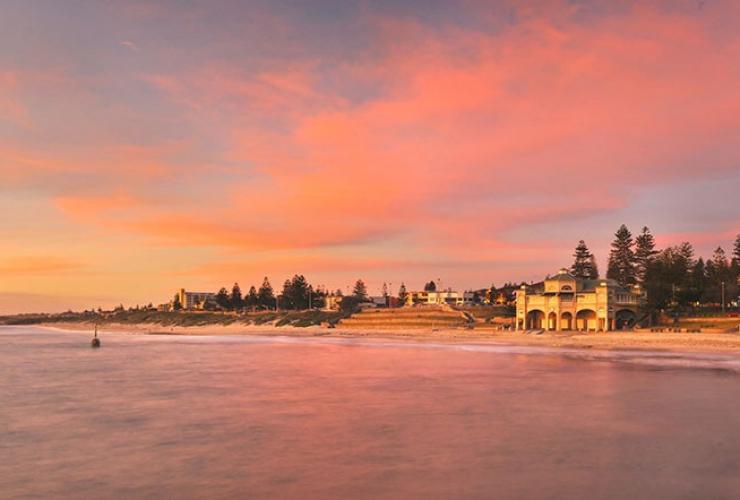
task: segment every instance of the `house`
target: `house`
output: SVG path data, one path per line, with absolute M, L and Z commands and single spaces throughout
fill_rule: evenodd
M 516 308 L 515 329 L 526 329 L 600 331 L 619 330 L 633 327 L 638 322 L 639 310 L 645 299 L 645 292 L 638 286 L 624 287 L 612 279 L 586 279 L 573 277 L 566 269 L 561 269 L 555 276 L 547 278 L 542 282 L 530 285 L 523 285 L 516 293 Z

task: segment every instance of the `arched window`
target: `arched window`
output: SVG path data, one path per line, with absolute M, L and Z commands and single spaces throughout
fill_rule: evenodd
M 561 291 L 573 291 L 572 287 L 569 285 L 564 285 L 561 287 Z

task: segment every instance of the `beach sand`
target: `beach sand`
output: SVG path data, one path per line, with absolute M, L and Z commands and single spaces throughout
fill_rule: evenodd
M 100 334 L 197 335 L 205 336 L 242 335 L 269 336 L 355 338 L 392 339 L 401 341 L 459 343 L 480 343 L 608 350 L 664 350 L 682 352 L 740 352 L 740 333 L 688 333 L 633 331 L 588 333 L 572 331 L 565 332 L 544 332 L 538 335 L 512 331 L 451 329 L 389 330 L 351 329 L 315 327 L 299 328 L 289 326 L 277 327 L 270 325 L 250 325 L 236 323 L 228 325 L 212 325 L 183 327 L 154 324 L 105 324 L 98 327 Z M 93 331 L 93 323 L 74 323 L 48 323 L 39 326 L 66 330 Z

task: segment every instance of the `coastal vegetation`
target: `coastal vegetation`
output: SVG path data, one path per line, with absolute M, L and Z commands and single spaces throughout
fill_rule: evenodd
M 185 327 L 238 324 L 249 325 L 265 325 L 305 327 L 334 324 L 351 313 L 344 311 L 307 310 L 305 311 L 257 311 L 238 314 L 218 311 L 158 311 L 154 309 L 134 309 L 109 312 L 86 311 L 82 312 L 69 312 L 57 314 L 24 314 L 8 316 L 0 316 L 0 324 L 14 325 L 57 324 L 62 326 L 66 323 L 86 323 L 131 325 L 148 324 L 166 327 Z

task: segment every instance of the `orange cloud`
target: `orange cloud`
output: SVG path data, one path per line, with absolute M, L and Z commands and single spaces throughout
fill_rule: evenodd
M 38 256 L 22 256 L 10 257 L 0 260 L 0 273 L 7 275 L 21 276 L 32 275 L 53 275 L 78 270 L 83 267 L 80 263 L 61 257 L 37 255 Z

